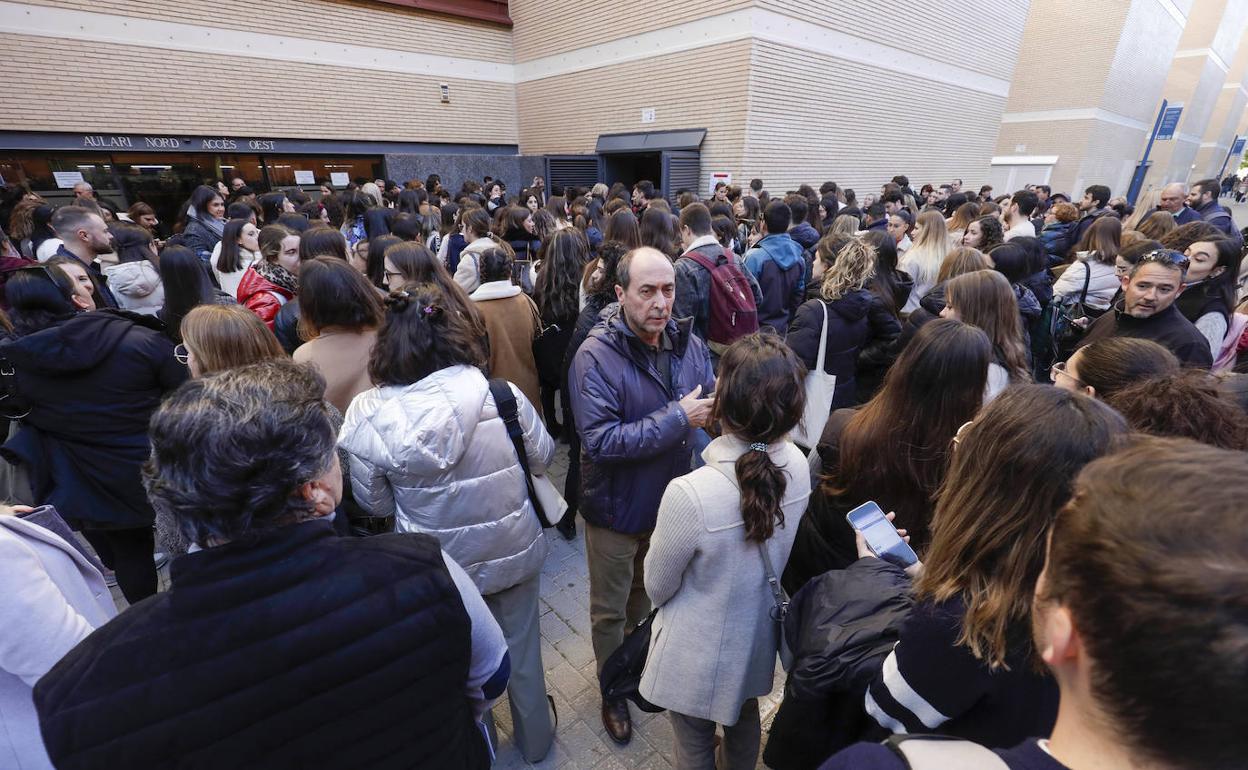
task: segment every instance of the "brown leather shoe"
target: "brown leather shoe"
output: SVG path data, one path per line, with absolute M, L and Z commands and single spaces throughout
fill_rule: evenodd
M 612 740 L 621 745 L 625 745 L 630 742 L 632 734 L 632 726 L 631 717 L 626 700 L 622 699 L 617 701 L 602 701 L 602 719 L 604 727 Z

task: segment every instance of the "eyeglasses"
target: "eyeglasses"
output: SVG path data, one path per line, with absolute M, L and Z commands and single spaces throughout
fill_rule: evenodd
M 1050 378 L 1052 382 L 1057 383 L 1059 375 L 1067 377 L 1076 383 L 1079 387 L 1086 387 L 1085 383 L 1068 372 L 1066 362 L 1055 362 L 1050 369 Z
M 1156 249 L 1143 255 L 1138 259 L 1136 264 L 1138 265 L 1150 262 L 1169 267 L 1174 267 L 1186 271 L 1190 264 L 1189 258 L 1177 251 L 1164 249 Z
M 174 354 L 175 360 L 184 365 L 189 365 L 190 350 L 184 344 L 180 343 L 174 347 Z
M 398 272 L 385 271 L 383 275 L 385 280 L 388 281 L 393 277 L 402 277 L 402 273 Z

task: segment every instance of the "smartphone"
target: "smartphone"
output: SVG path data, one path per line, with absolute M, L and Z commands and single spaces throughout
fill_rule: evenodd
M 894 526 L 886 517 L 879 505 L 871 500 L 848 512 L 846 517 L 850 525 L 863 536 L 869 548 L 879 558 L 904 569 L 918 562 L 918 556 L 899 534 Z

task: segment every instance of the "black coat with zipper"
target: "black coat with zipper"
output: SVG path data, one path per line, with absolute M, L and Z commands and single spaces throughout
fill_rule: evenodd
M 865 289 L 851 290 L 837 300 L 812 299 L 799 306 L 785 341 L 811 370 L 816 366 L 819 352 L 819 343 L 824 321 L 823 306 L 827 308 L 828 328 L 824 372 L 836 376 L 835 393 L 831 408 L 835 409 L 855 405 L 857 396 L 856 373 L 861 358 L 874 365 L 887 356 L 889 349 L 900 333 L 900 325 L 878 296 Z

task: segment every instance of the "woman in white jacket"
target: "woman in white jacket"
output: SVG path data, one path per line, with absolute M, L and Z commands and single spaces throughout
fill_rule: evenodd
M 164 290 L 155 262 L 157 255 L 155 240 L 148 229 L 133 224 L 117 223 L 111 228 L 116 246 L 117 263 L 103 266 L 103 273 L 121 308 L 125 310 L 147 315 L 155 315 L 164 305 Z
M 231 297 L 237 297 L 237 290 L 244 274 L 249 267 L 260 260 L 259 228 L 248 219 L 230 219 L 224 227 L 222 238 L 212 258 L 211 267 L 221 289 Z
M 670 482 L 662 499 L 644 566 L 645 589 L 657 609 L 651 644 L 639 690 L 644 698 L 668 709 L 675 736 L 674 747 L 676 768 L 716 767 L 714 743 L 716 724 L 725 726 L 718 767 L 733 770 L 756 767 L 761 735 L 757 698 L 772 691 L 779 640 L 779 627 L 774 618 L 775 597 L 767 577 L 783 575 L 810 492 L 808 461 L 787 437 L 804 413 L 804 366 L 777 336 L 754 334 L 733 343 L 722 358 L 712 414 L 723 426 L 723 435 L 713 440 L 702 453 L 707 465 Z
M 455 282 L 461 286 L 467 294 L 471 295 L 481 284 L 479 265 L 480 255 L 489 249 L 505 245 L 498 239 L 491 237 L 491 219 L 484 209 L 476 208 L 465 211 L 461 214 L 461 232 L 467 244 L 461 253 L 454 277 Z
M 1115 260 L 1120 250 L 1122 226 L 1120 219 L 1112 217 L 1102 217 L 1094 222 L 1076 248 L 1077 258 L 1058 278 L 1053 285 L 1054 299 L 1059 300 L 1078 301 L 1083 294 L 1085 281 L 1087 285 L 1087 305 L 1102 310 L 1108 309 L 1121 284 L 1115 269 Z
M 546 755 L 553 739 L 554 706 L 546 694 L 539 636 L 539 576 L 549 547 L 528 496 L 524 473 L 482 370 L 485 364 L 484 342 L 448 303 L 441 288 L 423 283 L 392 293 L 369 362 L 369 373 L 375 387 L 357 395 L 348 408 L 338 442 L 349 455 L 350 477 L 356 502 L 374 517 L 394 516 L 398 532 L 422 532 L 438 537 L 443 549 L 471 576 L 507 638 L 512 670 L 508 689 L 515 740 L 525 759 L 534 763 Z M 543 474 L 554 455 L 554 443 L 532 405 L 515 385 L 509 385 L 516 401 L 527 461 L 533 474 Z
M 116 615 L 116 607 L 100 573 L 84 554 L 54 532 L 10 514 L 30 508 L 0 508 L 0 579 L 5 587 L 0 605 L 0 618 L 5 630 L 0 636 L 0 767 L 30 770 L 52 768 L 41 738 L 31 691 L 36 682 L 92 631 Z

